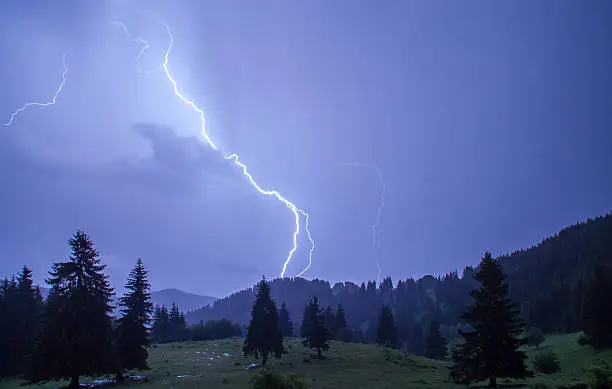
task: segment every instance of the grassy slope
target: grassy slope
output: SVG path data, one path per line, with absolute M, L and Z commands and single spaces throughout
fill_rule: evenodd
M 530 383 L 541 382 L 553 387 L 578 382 L 588 383 L 589 377 L 587 370 L 592 364 L 598 360 L 604 360 L 612 365 L 612 349 L 594 353 L 592 348 L 585 346 L 580 346 L 578 343 L 579 333 L 565 335 L 549 335 L 539 349 L 540 352 L 550 350 L 559 356 L 561 367 L 561 372 L 555 374 L 547 375 L 537 374 L 535 378 L 529 380 Z M 537 352 L 536 347 L 531 347 L 526 350 L 529 357 L 528 366 L 532 366 L 531 363 L 532 358 Z
M 448 364 L 412 356 L 407 356 L 397 351 L 388 351 L 374 346 L 333 342 L 325 360 L 310 360 L 308 351 L 296 340 L 287 340 L 289 354 L 278 360 L 272 360 L 272 365 L 277 369 L 294 373 L 304 380 L 312 389 L 335 388 L 365 388 L 381 389 L 390 388 L 458 388 L 447 380 Z M 159 388 L 177 389 L 198 388 L 246 389 L 250 378 L 255 372 L 245 367 L 253 361 L 240 355 L 241 339 L 233 339 L 210 342 L 190 342 L 161 346 L 151 349 L 150 365 L 153 369 L 145 374 L 151 377 L 151 382 L 131 385 L 129 387 L 148 389 Z M 540 347 L 540 351 L 551 349 L 561 358 L 562 372 L 552 375 L 539 375 L 526 382 L 530 384 L 542 382 L 554 387 L 564 384 L 587 381 L 586 369 L 597 359 L 604 359 L 612 363 L 612 350 L 595 354 L 587 347 L 579 346 L 577 342 L 578 334 L 550 336 Z M 0 385 L 1 389 L 18 388 L 18 381 L 2 381 Z M 536 352 L 535 348 L 528 348 L 528 354 L 531 358 Z M 58 384 L 51 384 L 34 388 L 52 388 Z M 181 379 L 177 375 L 190 375 Z M 229 352 L 229 357 L 221 355 Z

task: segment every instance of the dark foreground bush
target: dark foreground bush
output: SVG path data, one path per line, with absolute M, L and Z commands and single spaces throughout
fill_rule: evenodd
M 307 389 L 306 384 L 301 381 L 294 375 L 269 370 L 265 370 L 252 377 L 250 384 L 250 389 Z
M 590 380 L 590 389 L 612 389 L 612 372 L 608 364 L 604 361 L 600 361 L 592 366 L 589 370 Z
M 558 372 L 561 370 L 560 363 L 558 358 L 556 354 L 551 351 L 546 351 L 535 355 L 533 363 L 535 371 L 546 374 L 550 374 Z
M 573 384 L 558 386 L 557 389 L 589 389 L 588 385 L 584 383 L 573 383 Z

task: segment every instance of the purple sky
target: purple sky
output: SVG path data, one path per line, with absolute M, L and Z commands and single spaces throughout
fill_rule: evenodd
M 310 229 L 317 244 L 308 278 L 360 281 L 377 278 L 376 256 L 393 280 L 430 273 L 439 274 L 476 263 L 486 249 L 498 254 L 531 245 L 567 225 L 612 210 L 612 39 L 612 3 L 605 1 L 420 2 L 318 1 L 201 2 L 193 1 L 147 2 L 146 9 L 169 22 L 175 41 L 169 65 L 182 91 L 206 111 L 209 135 L 226 152 L 238 152 L 262 187 L 276 189 L 311 215 Z M 139 76 L 136 69 L 153 70 L 160 66 L 169 41 L 163 26 L 139 12 L 136 2 L 5 1 L 0 4 L 1 43 L 0 120 L 7 121 L 13 111 L 28 101 L 48 101 L 61 81 L 63 53 L 69 68 L 66 85 L 55 106 L 25 110 L 10 127 L 0 126 L 0 276 L 10 275 L 25 263 L 33 267 L 37 281 L 42 281 L 53 262 L 68 257 L 68 239 L 78 228 L 88 232 L 102 253 L 115 287 L 120 287 L 139 255 L 150 270 L 154 289 L 170 287 L 219 297 L 250 285 L 262 276 L 277 277 L 291 244 L 294 216 L 279 202 L 258 194 L 233 166 L 199 139 L 199 117 L 176 97 L 163 72 Z M 380 182 L 376 170 L 343 166 L 343 161 L 379 166 L 386 181 L 385 207 L 378 227 L 377 254 L 372 251 L 372 230 L 379 204 Z M 112 21 L 125 22 L 133 33 L 148 40 L 151 47 L 137 64 L 138 44 L 130 41 Z M 308 242 L 303 234 L 287 275 L 297 274 L 307 263 Z

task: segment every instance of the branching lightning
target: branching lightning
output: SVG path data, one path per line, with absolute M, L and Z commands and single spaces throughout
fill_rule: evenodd
M 299 277 L 309 270 L 312 264 L 312 257 L 315 247 L 315 243 L 311 235 L 309 228 L 309 214 L 295 205 L 276 190 L 267 190 L 259 186 L 243 162 L 240 162 L 238 155 L 234 153 L 230 154 L 224 154 L 224 158 L 233 162 L 235 166 L 239 167 L 243 174 L 254 188 L 261 194 L 273 197 L 284 204 L 293 213 L 295 220 L 295 229 L 293 234 L 292 247 L 284 261 L 280 277 L 284 277 L 288 266 L 298 246 L 297 240 L 300 233 L 301 216 L 303 216 L 305 221 L 304 226 L 309 241 L 311 245 L 309 252 L 309 260 L 308 265 L 296 276 Z M 219 150 L 218 146 L 216 145 L 207 133 L 205 117 L 204 111 L 195 104 L 195 102 L 187 98 L 181 91 L 169 68 L 169 58 L 174 42 L 174 38 L 169 26 L 165 21 L 155 16 L 148 14 L 164 26 L 169 37 L 169 43 L 164 55 L 163 63 L 161 67 L 172 86 L 174 94 L 182 101 L 189 106 L 199 115 L 201 124 L 201 135 L 209 146 L 214 150 Z M 147 41 L 139 37 L 135 38 L 129 33 L 125 24 L 118 22 L 113 22 L 113 24 L 120 26 L 124 32 L 132 41 L 140 43 L 142 47 L 137 57 L 138 60 L 150 46 Z
M 11 126 L 13 123 L 17 115 L 29 108 L 33 106 L 44 107 L 56 104 L 56 100 L 61 93 L 63 89 L 66 82 L 66 75 L 68 71 L 68 68 L 66 64 L 66 53 L 62 57 L 62 62 L 64 70 L 62 74 L 62 80 L 60 84 L 55 93 L 49 101 L 45 103 L 37 102 L 29 102 L 25 104 L 21 107 L 16 110 L 12 113 L 8 122 L 4 123 L 4 126 Z
M 375 256 L 376 265 L 378 270 L 377 277 L 377 284 L 380 285 L 380 280 L 382 271 L 382 267 L 380 261 L 378 257 L 376 248 L 377 242 L 377 232 L 380 222 L 384 206 L 386 186 L 386 183 L 384 179 L 384 176 L 381 170 L 378 166 L 374 164 L 370 165 L 366 165 L 358 163 L 348 162 L 343 162 L 342 165 L 345 166 L 355 167 L 364 169 L 373 168 L 377 171 L 381 185 L 380 197 L 379 204 L 375 221 L 371 228 L 372 238 L 372 250 Z
M 137 70 L 139 74 L 152 74 L 160 70 L 161 70 L 161 66 L 153 70 L 149 71 L 144 71 L 140 70 L 140 60 L 146 51 L 151 47 L 148 41 L 139 36 L 135 37 L 128 32 L 127 26 L 123 23 L 116 21 L 110 21 L 111 24 L 119 26 L 132 42 L 138 43 L 142 46 L 135 59 L 137 65 Z
M 298 237 L 300 233 L 301 217 L 304 216 L 304 228 L 311 246 L 309 253 L 309 264 L 296 276 L 299 277 L 309 270 L 312 264 L 312 256 L 315 249 L 315 243 L 309 229 L 309 214 L 295 205 L 276 190 L 264 189 L 258 185 L 244 163 L 240 162 L 238 154 L 223 154 L 225 159 L 233 162 L 248 180 L 253 188 L 263 195 L 273 197 L 284 204 L 293 213 L 295 220 L 295 228 L 292 241 L 292 247 L 283 264 L 280 276 L 284 277 L 288 266 L 297 250 L 298 242 Z M 124 23 L 113 21 L 111 23 L 121 28 L 126 36 L 133 42 L 139 43 L 141 47 L 136 57 L 138 74 L 151 74 L 162 69 L 172 86 L 174 94 L 182 101 L 193 109 L 200 116 L 201 126 L 201 134 L 208 145 L 214 150 L 219 151 L 218 147 L 209 136 L 206 129 L 205 114 L 193 101 L 188 99 L 180 90 L 169 68 L 169 56 L 173 46 L 174 38 L 168 25 L 165 21 L 153 15 L 147 14 L 165 26 L 169 39 L 169 43 L 164 55 L 163 63 L 157 70 L 144 72 L 140 70 L 140 59 L 151 46 L 148 41 L 140 37 L 136 37 L 130 34 L 127 27 Z M 47 103 L 29 102 L 12 113 L 8 122 L 3 125 L 10 126 L 14 121 L 16 116 L 23 111 L 33 106 L 43 107 L 55 104 L 65 85 L 68 68 L 65 61 L 66 54 L 62 58 L 64 69 L 61 83 L 52 98 Z

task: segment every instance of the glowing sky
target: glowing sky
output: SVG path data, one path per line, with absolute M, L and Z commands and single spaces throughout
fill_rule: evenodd
M 377 278 L 376 258 L 394 279 L 448 271 L 476 262 L 485 249 L 500 253 L 530 245 L 566 225 L 611 210 L 612 139 L 612 45 L 611 40 L 612 6 L 606 1 L 579 4 L 569 1 L 496 3 L 476 2 L 471 8 L 451 2 L 386 2 L 384 6 L 365 1 L 340 0 L 332 2 L 147 2 L 146 9 L 168 21 L 175 38 L 170 67 L 183 92 L 206 111 L 209 133 L 221 149 L 238 153 L 262 186 L 274 188 L 310 213 L 311 232 L 318 243 L 309 277 L 359 281 Z M 254 283 L 262 275 L 277 277 L 291 243 L 294 220 L 284 205 L 255 193 L 237 169 L 209 149 L 200 137 L 199 115 L 177 99 L 162 72 L 139 76 L 137 70 L 155 70 L 161 63 L 169 40 L 164 27 L 138 14 L 138 4 L 116 1 L 95 3 L 5 1 L 0 6 L 1 44 L 0 117 L 4 123 L 26 101 L 48 101 L 61 81 L 63 53 L 69 68 L 66 84 L 55 106 L 30 110 L 0 132 L 0 275 L 9 275 L 27 262 L 41 281 L 52 262 L 67 256 L 67 239 L 78 227 L 89 232 L 109 265 L 114 285 L 118 287 L 139 255 L 150 269 L 154 288 L 177 287 L 188 291 L 219 296 Z M 377 219 L 381 187 L 377 170 L 347 168 L 346 161 L 379 166 L 385 177 L 385 207 L 377 229 L 377 254 L 372 252 L 372 227 Z M 141 45 L 130 40 L 111 20 L 124 21 L 137 36 L 145 36 L 151 47 L 136 61 Z M 297 274 L 308 262 L 308 241 L 303 235 L 288 274 Z

